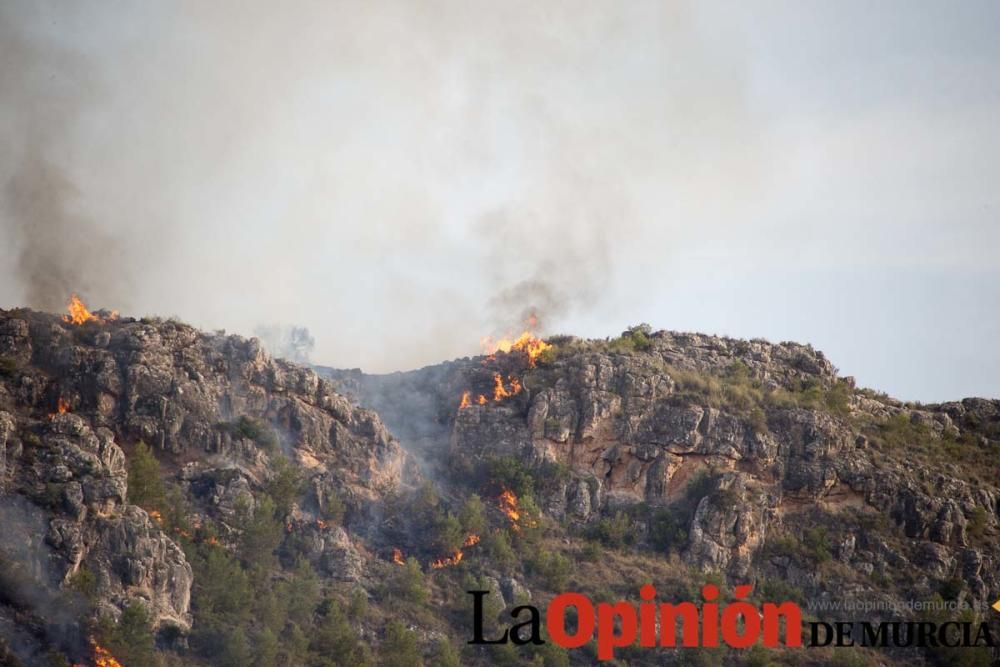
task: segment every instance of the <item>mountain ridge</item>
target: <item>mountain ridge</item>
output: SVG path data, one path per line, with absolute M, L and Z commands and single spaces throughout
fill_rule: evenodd
M 0 552 L 0 570 L 32 571 L 39 587 L 78 611 L 54 623 L 49 604 L 10 596 L 0 602 L 0 654 L 27 665 L 42 655 L 97 662 L 90 642 L 101 641 L 128 664 L 232 664 L 265 654 L 264 664 L 332 664 L 400 660 L 397 664 L 589 663 L 592 652 L 464 648 L 469 609 L 463 592 L 470 584 L 489 588 L 496 611 L 529 598 L 542 601 L 570 586 L 600 595 L 633 596 L 638 586 L 656 578 L 677 596 L 704 579 L 753 584 L 757 595 L 812 602 L 845 595 L 885 601 L 898 609 L 910 598 L 953 600 L 982 611 L 1000 592 L 993 539 L 998 532 L 1000 401 L 973 398 L 927 406 L 907 404 L 856 386 L 811 346 L 632 328 L 606 341 L 550 336 L 533 356 L 517 348 L 387 375 L 301 366 L 269 357 L 256 340 L 201 332 L 177 321 L 96 314 L 78 325 L 55 315 L 19 309 L 0 312 L 0 494 L 7 518 L 29 513 L 45 533 L 37 543 L 22 527 L 28 550 Z M 658 660 L 742 663 L 745 653 L 669 651 L 627 655 L 633 665 Z M 903 649 L 857 653 L 862 661 L 943 662 L 946 653 Z M 139 656 L 122 638 L 135 602 L 141 603 L 151 652 Z M 282 619 L 263 608 L 286 608 L 303 585 L 314 605 Z M 596 568 L 599 560 L 618 563 L 637 580 L 616 579 Z M 782 659 L 798 665 L 831 657 L 784 651 Z M 233 590 L 247 597 L 234 607 Z

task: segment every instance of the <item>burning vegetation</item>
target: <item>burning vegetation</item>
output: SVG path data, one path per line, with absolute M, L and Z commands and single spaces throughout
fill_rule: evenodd
M 439 569 L 458 564 L 463 558 L 464 554 L 463 550 L 478 544 L 480 540 L 480 536 L 476 534 L 469 534 L 463 543 L 462 548 L 456 550 L 451 557 L 435 560 L 430 565 L 431 569 Z
M 522 388 L 520 382 L 515 376 L 509 375 L 508 378 L 510 389 L 505 388 L 503 379 L 500 373 L 494 373 L 494 401 L 500 401 L 515 395 L 520 392 Z
M 93 648 L 94 654 L 93 656 L 95 667 L 122 667 L 121 663 L 106 649 L 98 644 L 94 644 Z
M 73 293 L 67 302 L 67 308 L 68 314 L 63 316 L 62 321 L 76 325 L 82 325 L 90 321 L 99 322 L 113 321 L 118 319 L 118 315 L 117 311 L 113 311 L 105 317 L 99 315 L 91 312 L 77 294 Z
M 552 345 L 537 337 L 531 330 L 537 323 L 537 319 L 533 314 L 525 324 L 529 327 L 516 338 L 500 338 L 486 337 L 481 340 L 481 346 L 485 356 L 481 364 L 486 366 L 496 363 L 498 353 L 523 355 L 527 368 L 534 368 L 543 353 L 551 349 Z M 524 389 L 520 378 L 513 374 L 507 374 L 505 381 L 503 373 L 493 372 L 492 402 L 499 402 L 518 394 Z M 490 401 L 485 394 L 478 394 L 474 400 L 471 391 L 465 391 L 460 399 L 459 410 L 464 409 L 474 404 L 484 405 Z
M 49 419 L 54 419 L 58 415 L 64 414 L 68 412 L 70 408 L 69 401 L 59 396 L 57 404 L 57 411 L 49 414 Z
M 536 364 L 539 357 L 552 346 L 536 336 L 530 331 L 525 331 L 515 339 L 504 338 L 496 339 L 489 337 L 482 339 L 481 345 L 488 359 L 494 358 L 497 352 L 509 353 L 520 352 L 526 356 L 529 368 L 533 368 Z
M 530 517 L 524 517 L 520 505 L 519 497 L 512 490 L 505 488 L 498 497 L 498 503 L 500 511 L 511 521 L 511 529 L 518 533 L 521 529 L 522 525 L 531 528 L 537 525 Z

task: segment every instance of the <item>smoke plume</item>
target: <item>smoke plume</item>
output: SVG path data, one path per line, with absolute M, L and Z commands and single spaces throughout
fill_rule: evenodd
M 579 1 L 312 3 L 7 0 L 0 7 L 0 303 L 58 309 L 73 290 L 93 308 L 117 309 L 124 315 L 173 315 L 198 326 L 250 335 L 258 325 L 303 326 L 315 336 L 314 362 L 386 372 L 476 353 L 481 336 L 515 331 L 532 311 L 548 333 L 608 336 L 639 320 L 663 327 L 814 342 L 864 383 L 864 368 L 886 368 L 886 375 L 924 374 L 923 387 L 966 373 L 995 383 L 995 368 L 935 338 L 941 303 L 988 302 L 999 227 L 993 223 L 1000 134 L 996 129 L 997 49 L 989 3 L 966 12 L 870 10 L 844 2 L 826 7 L 779 3 L 749 10 L 728 3 Z M 874 271 L 913 271 L 919 297 L 905 303 L 868 285 Z M 836 327 L 879 319 L 904 307 L 874 343 Z M 976 350 L 990 351 L 990 315 L 975 315 Z M 835 286 L 842 313 L 815 296 Z M 928 265 L 959 278 L 947 283 L 926 273 Z M 908 396 L 913 392 L 873 377 L 877 386 Z M 898 329 L 923 333 L 897 346 Z M 948 284 L 940 299 L 927 284 Z

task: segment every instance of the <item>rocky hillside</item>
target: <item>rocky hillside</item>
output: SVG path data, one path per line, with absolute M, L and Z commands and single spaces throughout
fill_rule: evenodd
M 330 567 L 355 554 L 342 526 L 316 527 L 331 495 L 361 513 L 404 476 L 407 457 L 373 412 L 353 406 L 313 371 L 267 357 L 256 340 L 206 334 L 174 321 L 96 318 L 78 325 L 56 316 L 19 310 L 0 312 L 0 512 L 5 530 L 0 559 L 8 585 L 0 594 L 1 655 L 6 652 L 31 666 L 51 651 L 77 661 L 91 654 L 92 618 L 117 619 L 130 602 L 141 601 L 160 639 L 184 637 L 192 628 L 192 564 L 184 549 L 197 542 L 234 543 L 239 513 L 252 514 L 262 489 L 274 478 L 276 460 L 289 460 L 309 481 L 286 518 L 288 525 L 312 523 L 313 559 Z M 132 503 L 127 461 L 139 442 L 150 445 L 162 463 L 162 473 L 185 502 L 184 515 L 169 522 L 162 494 L 144 509 Z M 60 607 L 72 608 L 75 614 L 53 613 Z M 194 527 L 210 527 L 214 534 L 195 532 Z
M 814 602 L 849 599 L 883 605 L 882 612 L 860 614 L 871 620 L 925 619 L 920 614 L 887 612 L 938 598 L 984 611 L 1000 594 L 996 537 L 1000 490 L 1000 400 L 969 399 L 938 405 L 909 405 L 872 391 L 860 389 L 811 346 L 635 329 L 615 339 L 594 342 L 560 336 L 534 366 L 516 354 L 461 360 L 406 373 L 370 377 L 358 371 L 322 371 L 377 412 L 426 465 L 454 483 L 517 470 L 533 478 L 529 489 L 544 516 L 568 536 L 627 553 L 656 554 L 679 568 L 754 584 L 765 597 Z M 494 396 L 498 374 L 507 393 L 513 376 L 523 388 L 512 396 Z M 458 408 L 464 391 L 488 399 Z M 893 658 L 908 663 L 929 658 L 904 652 Z
M 522 348 L 390 375 L 297 366 L 268 356 L 256 340 L 201 332 L 175 321 L 120 319 L 101 312 L 77 325 L 53 314 L 0 310 L 0 513 L 6 536 L 0 546 L 0 665 L 68 664 L 184 665 L 393 665 L 592 664 L 593 646 L 567 652 L 551 645 L 470 647 L 471 588 L 488 589 L 487 630 L 495 633 L 502 610 L 529 600 L 541 607 L 556 593 L 575 589 L 597 600 L 634 599 L 641 583 L 655 583 L 662 601 L 695 599 L 701 583 L 753 584 L 755 600 L 795 600 L 811 618 L 845 619 L 845 614 L 819 609 L 816 602 L 846 600 L 883 603 L 847 618 L 926 620 L 929 613 L 906 606 L 916 600 L 962 604 L 966 616 L 994 621 L 987 606 L 1000 595 L 996 538 L 1000 492 L 1000 402 L 977 399 L 932 406 L 909 405 L 857 387 L 812 347 L 633 329 L 614 339 L 593 341 L 557 336 L 528 353 Z M 819 649 L 778 651 L 685 649 L 619 651 L 622 664 L 829 664 L 988 664 L 989 655 L 970 649 Z

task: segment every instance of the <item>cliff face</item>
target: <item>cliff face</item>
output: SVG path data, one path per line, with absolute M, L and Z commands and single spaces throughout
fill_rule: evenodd
M 398 484 L 406 456 L 373 412 L 354 407 L 313 371 L 269 358 L 255 340 L 203 333 L 174 321 L 118 319 L 96 320 L 77 325 L 51 315 L 19 310 L 0 313 L 0 496 L 4 528 L 3 563 L 35 578 L 21 599 L 11 595 L 0 608 L 0 621 L 14 627 L 35 613 L 36 631 L 15 633 L 18 655 L 30 657 L 53 646 L 78 656 L 84 633 L 78 616 L 51 628 L 51 604 L 36 604 L 28 589 L 48 590 L 64 604 L 82 606 L 73 591 L 84 572 L 96 615 L 116 617 L 129 601 L 142 600 L 156 627 L 186 634 L 191 625 L 192 569 L 176 534 L 167 534 L 161 517 L 129 503 L 127 452 L 141 440 L 154 448 L 191 503 L 189 520 L 232 517 L 241 498 L 252 507 L 256 490 L 269 479 L 274 457 L 285 456 L 308 472 L 313 511 L 319 511 L 326 491 L 333 488 L 359 508 L 378 498 L 380 490 Z M 353 548 L 342 529 L 317 538 L 316 550 L 336 555 Z
M 469 471 L 484 459 L 511 457 L 538 469 L 555 462 L 565 473 L 536 498 L 546 514 L 564 524 L 588 527 L 619 512 L 649 517 L 648 508 L 670 511 L 679 537 L 658 548 L 653 526 L 641 518 L 631 525 L 639 542 L 665 553 L 670 550 L 698 571 L 726 573 L 732 581 L 782 580 L 798 586 L 810 597 L 859 594 L 903 601 L 929 595 L 960 581 L 964 601 L 982 608 L 1000 593 L 995 535 L 1000 492 L 995 455 L 1000 452 L 1000 401 L 974 399 L 934 406 L 907 405 L 870 391 L 857 390 L 851 378 L 841 378 L 823 354 L 805 346 L 636 329 L 611 342 L 554 338 L 554 353 L 533 368 L 513 354 L 459 361 L 401 374 L 368 377 L 357 372 L 327 371 L 345 389 L 380 411 L 403 440 L 419 442 L 422 456 L 442 467 Z M 490 392 L 496 375 L 518 377 L 524 390 L 496 402 Z M 469 389 L 489 400 L 459 409 L 460 396 Z M 835 576 L 817 571 L 837 567 Z

